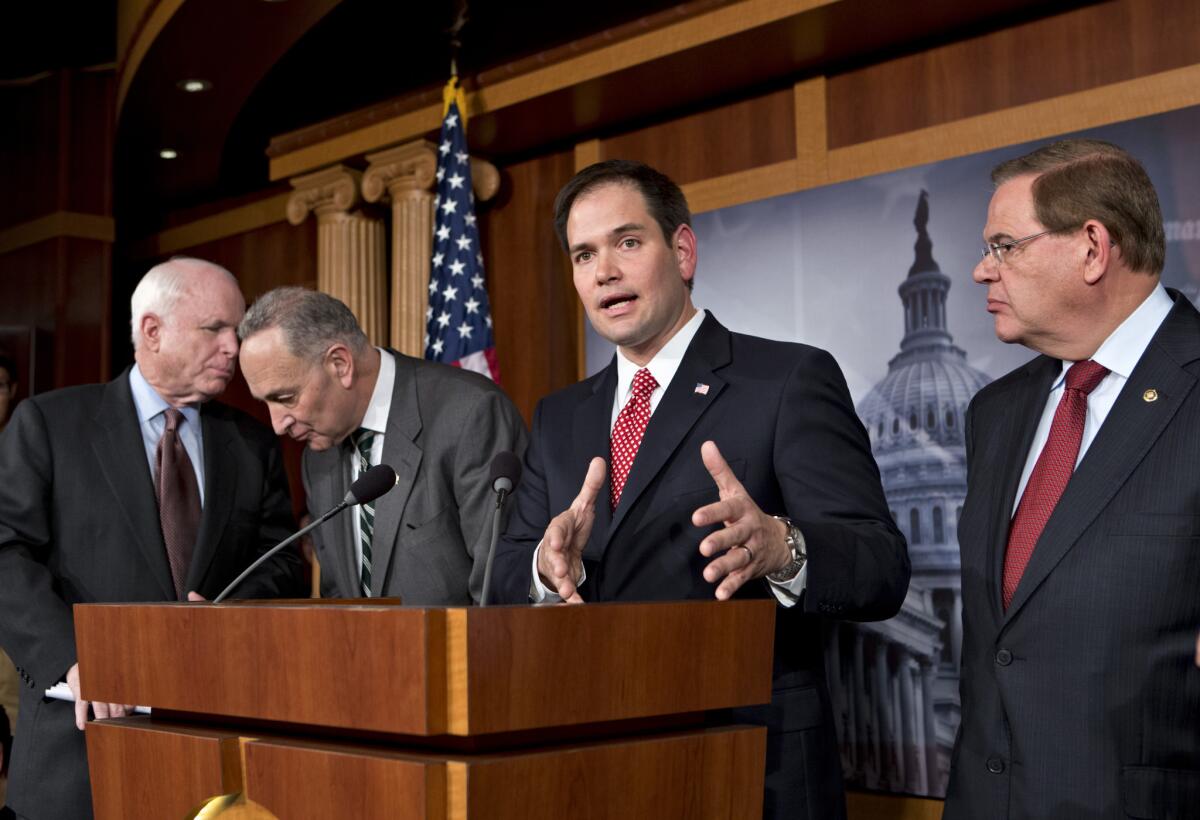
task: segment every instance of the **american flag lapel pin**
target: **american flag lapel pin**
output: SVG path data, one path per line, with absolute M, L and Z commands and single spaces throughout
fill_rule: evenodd
M 694 393 L 700 395 L 707 395 L 709 391 L 709 385 L 707 384 L 697 382 L 695 386 Z

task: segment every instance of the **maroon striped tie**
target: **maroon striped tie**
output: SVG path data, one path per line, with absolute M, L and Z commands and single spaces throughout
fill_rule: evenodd
M 187 592 L 184 588 L 198 533 L 201 514 L 200 498 L 195 472 L 178 432 L 178 427 L 185 419 L 177 408 L 169 408 L 164 411 L 166 426 L 157 446 L 155 485 L 161 526 L 177 598 L 184 601 Z
M 1066 387 L 1055 412 L 1047 441 L 1036 462 L 1012 522 L 1005 558 L 1003 578 L 1003 605 L 1007 609 L 1039 538 L 1074 470 L 1080 447 L 1086 418 L 1087 397 L 1110 371 L 1106 368 L 1088 359 L 1071 365 L 1066 374 Z

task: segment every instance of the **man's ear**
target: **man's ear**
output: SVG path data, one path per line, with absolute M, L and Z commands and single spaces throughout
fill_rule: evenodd
M 324 354 L 324 366 L 333 378 L 347 390 L 353 385 L 355 372 L 354 359 L 350 350 L 343 344 L 339 342 L 331 346 Z
M 159 351 L 162 341 L 163 320 L 155 313 L 148 312 L 142 315 L 139 328 L 142 344 L 155 354 Z
M 1113 244 L 1109 231 L 1103 224 L 1096 220 L 1089 220 L 1082 226 L 1082 233 L 1086 242 L 1083 272 L 1085 281 L 1089 285 L 1098 284 L 1104 277 L 1119 251 Z
M 672 247 L 683 281 L 689 282 L 694 278 L 697 261 L 697 239 L 690 226 L 685 223 L 678 226 L 674 233 L 672 240 Z

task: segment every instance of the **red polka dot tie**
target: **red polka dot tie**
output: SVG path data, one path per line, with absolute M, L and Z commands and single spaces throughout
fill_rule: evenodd
M 1087 397 L 1110 371 L 1089 359 L 1072 365 L 1066 373 L 1066 387 L 1055 412 L 1047 441 L 1036 462 L 1012 522 L 1005 558 L 1003 580 L 1003 605 L 1007 609 L 1041 534 L 1073 472 L 1080 448 L 1086 417 Z
M 618 415 L 611 435 L 610 446 L 611 478 L 611 509 L 616 509 L 651 414 L 650 396 L 659 385 L 647 368 L 641 368 L 635 375 L 632 383 L 631 396 Z

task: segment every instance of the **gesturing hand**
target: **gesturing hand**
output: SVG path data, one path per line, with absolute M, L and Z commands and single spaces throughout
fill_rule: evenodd
M 706 441 L 701 448 L 702 461 L 719 489 L 719 501 L 696 510 L 691 519 L 695 526 L 702 527 L 722 522 L 725 527 L 708 535 L 700 544 L 700 553 L 706 557 L 719 556 L 705 567 L 703 577 L 712 584 L 721 581 L 714 595 L 721 600 L 729 599 L 745 582 L 784 568 L 790 563 L 791 554 L 786 542 L 787 528 L 784 523 L 764 513 L 748 495 L 713 441 Z
M 538 571 L 544 584 L 555 590 L 562 600 L 571 603 L 583 603 L 576 587 L 582 572 L 582 552 L 590 536 L 595 516 L 595 503 L 605 479 L 606 462 L 598 457 L 591 461 L 580 492 L 568 508 L 552 519 L 545 532 L 538 554 Z

